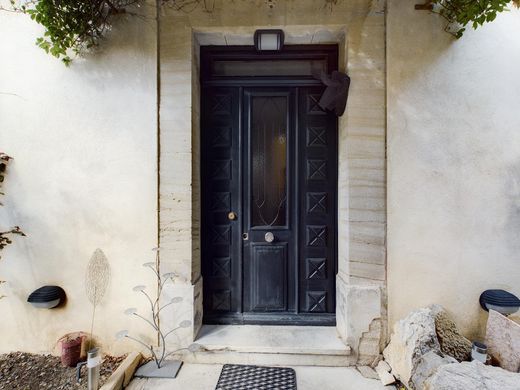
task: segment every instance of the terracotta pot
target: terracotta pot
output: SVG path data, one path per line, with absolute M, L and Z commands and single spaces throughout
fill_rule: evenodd
M 65 339 L 61 341 L 61 362 L 64 367 L 75 367 L 80 359 L 81 353 L 82 342 L 83 338 L 80 336 L 71 340 Z

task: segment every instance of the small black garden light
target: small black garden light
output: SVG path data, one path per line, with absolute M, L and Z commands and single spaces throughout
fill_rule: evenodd
M 39 288 L 30 294 L 27 300 L 30 303 L 35 307 L 40 308 L 44 308 L 48 309 L 56 307 L 64 301 L 66 295 L 64 290 L 58 286 L 44 286 Z
M 480 296 L 479 301 L 481 306 L 485 311 L 494 310 L 506 316 L 515 313 L 520 307 L 520 299 L 514 295 L 506 291 L 498 289 L 491 289 L 483 292 Z

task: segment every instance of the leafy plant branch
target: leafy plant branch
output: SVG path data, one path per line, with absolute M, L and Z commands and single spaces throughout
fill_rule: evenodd
M 19 226 L 14 226 L 4 231 L 0 231 L 0 252 L 8 245 L 12 243 L 12 236 L 17 235 L 21 236 L 25 236 L 25 235 Z M 8 163 L 13 159 L 5 153 L 1 152 L 0 151 L 0 186 L 4 183 Z M 0 187 L 0 196 L 4 195 Z M 0 279 L 0 285 L 6 282 Z M 0 300 L 5 296 L 0 294 Z M 4 206 L 3 205 L 0 201 L 0 206 Z
M 101 42 L 112 28 L 116 20 L 122 15 L 129 15 L 142 18 L 142 14 L 138 10 L 147 2 L 143 0 L 10 0 L 10 8 L 0 7 L 0 10 L 26 14 L 33 20 L 45 28 L 44 34 L 36 39 L 36 45 L 41 48 L 47 53 L 61 60 L 67 67 L 71 62 L 73 57 L 84 54 L 99 46 Z M 190 12 L 201 4 L 208 10 L 207 0 L 156 0 L 156 6 L 166 5 L 176 10 Z
M 72 55 L 79 55 L 97 46 L 111 28 L 114 18 L 119 15 L 127 13 L 127 8 L 133 5 L 138 5 L 142 0 L 90 0 L 86 1 L 68 0 L 36 0 L 22 1 L 10 0 L 12 11 L 26 14 L 33 20 L 45 28 L 44 35 L 36 40 L 37 45 L 51 55 L 62 60 L 66 65 L 70 65 Z
M 444 30 L 458 38 L 462 37 L 468 25 L 476 29 L 486 23 L 494 21 L 499 13 L 507 11 L 511 4 L 520 8 L 520 0 L 433 0 L 430 2 L 432 12 L 436 13 L 445 18 L 448 22 Z
M 21 230 L 19 226 L 16 226 L 6 231 L 0 231 L 0 250 L 4 249 L 6 246 L 12 243 L 12 241 L 11 236 L 16 235 L 25 236 L 25 233 Z
M 4 231 L 0 231 L 0 251 L 4 249 L 8 245 L 12 243 L 12 236 L 16 235 L 25 236 L 25 235 L 19 226 L 14 226 Z M 0 186 L 3 184 L 6 174 L 7 170 L 7 166 L 12 159 L 10 156 L 0 151 Z M 4 195 L 4 193 L 0 187 L 0 197 Z M 4 206 L 3 205 L 0 201 L 0 206 Z
M 121 15 L 130 15 L 138 17 L 144 17 L 138 9 L 146 4 L 146 0 L 10 0 L 10 8 L 0 7 L 0 10 L 23 13 L 45 28 L 43 36 L 37 38 L 36 44 L 41 48 L 67 65 L 71 63 L 73 57 L 83 55 L 99 45 Z M 494 20 L 500 12 L 507 11 L 510 4 L 520 7 L 520 0 L 432 0 L 428 2 L 432 11 L 442 16 L 449 22 L 444 29 L 460 39 L 468 25 L 476 28 Z M 191 12 L 201 6 L 205 11 L 210 12 L 214 9 L 214 0 L 155 0 L 155 7 L 169 7 L 176 11 Z M 328 5 L 336 4 L 336 0 L 325 0 Z

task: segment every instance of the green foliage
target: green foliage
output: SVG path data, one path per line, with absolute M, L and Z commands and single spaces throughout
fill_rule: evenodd
M 126 7 L 140 2 L 140 0 L 59 0 L 35 0 L 23 2 L 19 6 L 16 0 L 11 0 L 11 4 L 14 10 L 29 15 L 31 19 L 43 26 L 45 30 L 43 37 L 37 38 L 36 44 L 48 53 L 61 60 L 68 66 L 71 61 L 71 55 L 78 55 L 98 45 L 110 27 L 115 16 L 126 13 Z
M 43 37 L 37 38 L 36 44 L 48 53 L 61 60 L 68 66 L 74 56 L 82 54 L 97 46 L 111 28 L 116 17 L 122 14 L 139 15 L 128 10 L 133 6 L 140 7 L 146 0 L 10 0 L 11 9 L 5 9 L 0 6 L 0 10 L 19 12 L 29 15 L 31 19 L 43 26 L 45 30 Z M 156 0 L 158 5 L 166 5 L 178 11 L 191 12 L 201 4 L 210 12 L 205 0 Z
M 130 6 L 140 6 L 145 0 L 10 0 L 13 11 L 25 13 L 46 29 L 44 35 L 36 40 L 36 44 L 45 51 L 69 65 L 73 56 L 82 54 L 99 44 L 113 24 L 115 17 L 127 13 Z M 520 7 L 520 0 L 432 0 L 433 12 L 438 13 L 448 20 L 447 30 L 460 39 L 468 25 L 476 28 L 494 20 L 500 12 L 506 11 L 510 3 Z M 188 12 L 203 3 L 207 9 L 206 0 L 157 0 L 158 5 L 168 5 L 174 9 Z M 335 1 L 327 0 L 326 2 L 335 3 Z
M 19 235 L 26 236 L 17 225 L 5 231 L 0 231 L 0 251 L 8 245 L 12 243 L 11 236 L 14 235 Z M 2 185 L 5 179 L 7 168 L 7 166 L 12 159 L 13 158 L 4 153 L 0 151 L 0 196 L 4 195 L 1 189 L 1 185 Z M 4 206 L 3 205 L 0 201 L 0 206 Z
M 510 3 L 518 7 L 520 4 L 520 0 L 433 0 L 433 12 L 438 13 L 447 19 L 449 23 L 445 29 L 458 38 L 462 37 L 468 25 L 472 26 L 475 29 L 484 24 L 495 20 L 498 14 L 507 10 Z

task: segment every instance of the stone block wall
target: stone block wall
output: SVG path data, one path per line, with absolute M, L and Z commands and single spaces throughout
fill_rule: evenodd
M 194 321 L 194 326 L 181 337 L 186 344 L 195 338 L 202 317 L 199 236 L 200 213 L 199 196 L 199 101 L 200 97 L 198 51 L 200 45 L 253 45 L 253 32 L 259 27 L 282 28 L 286 35 L 286 44 L 338 43 L 340 48 L 340 69 L 348 72 L 352 80 L 347 112 L 339 121 L 338 234 L 337 318 L 339 335 L 357 352 L 359 341 L 364 333 L 375 339 L 384 340 L 386 325 L 375 328 L 380 324 L 386 324 L 385 263 L 386 196 L 385 179 L 385 2 L 364 0 L 354 2 L 304 1 L 282 0 L 269 4 L 261 0 L 217 1 L 210 13 L 200 7 L 188 13 L 164 8 L 159 21 L 160 102 L 160 229 L 161 265 L 165 271 L 174 271 L 181 274 L 178 289 L 185 292 L 183 315 L 172 313 L 166 321 L 177 323 L 187 318 Z M 369 353 L 378 354 L 375 347 Z

